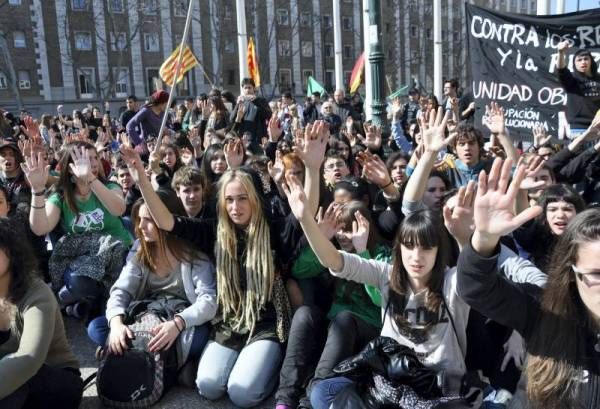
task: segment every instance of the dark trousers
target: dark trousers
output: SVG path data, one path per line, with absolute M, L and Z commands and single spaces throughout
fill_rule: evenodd
M 75 409 L 79 407 L 82 398 L 83 390 L 83 383 L 79 371 L 74 369 L 66 369 L 54 368 L 47 365 L 43 365 L 36 374 L 17 390 L 5 398 L 0 401 L 0 408 L 5 409 L 19 409 L 23 408 L 30 409 L 54 408 L 69 409 Z
M 327 332 L 327 319 L 322 311 L 314 306 L 310 307 L 305 305 L 300 307 L 295 313 L 291 325 L 286 352 L 280 374 L 279 388 L 276 393 L 276 402 L 292 407 L 296 407 L 304 394 L 304 390 L 312 377 L 324 345 Z
M 309 388 L 316 382 L 330 377 L 334 374 L 332 369 L 340 362 L 358 353 L 373 339 L 379 336 L 381 329 L 370 324 L 348 311 L 342 311 L 336 316 L 329 326 L 326 343 L 316 368 L 314 377 Z M 309 389 L 306 394 L 310 394 Z

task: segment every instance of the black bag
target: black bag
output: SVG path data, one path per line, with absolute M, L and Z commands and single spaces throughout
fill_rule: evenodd
M 176 349 L 173 345 L 169 350 L 158 353 L 152 353 L 148 351 L 148 343 L 153 337 L 151 330 L 162 321 L 154 313 L 146 313 L 129 326 L 134 335 L 129 348 L 120 356 L 108 354 L 103 357 L 99 366 L 96 383 L 99 397 L 105 406 L 120 408 L 146 408 L 157 402 L 171 386 L 175 384 L 177 377 L 177 362 Z

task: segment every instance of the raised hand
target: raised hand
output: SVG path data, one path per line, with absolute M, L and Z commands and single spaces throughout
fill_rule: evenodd
M 322 233 L 330 240 L 335 236 L 336 232 L 342 228 L 342 224 L 338 222 L 341 211 L 341 207 L 337 202 L 332 202 L 328 207 L 324 214 L 323 212 L 323 208 L 319 206 L 319 210 L 317 214 L 317 223 Z
M 30 116 L 26 116 L 23 120 L 24 124 L 21 128 L 28 137 L 33 140 L 42 138 L 40 133 L 39 126 L 34 119 Z
M 44 190 L 48 179 L 50 166 L 44 161 L 42 152 L 38 152 L 37 155 L 33 153 L 29 156 L 25 156 L 25 162 L 20 165 L 33 192 L 39 192 Z
M 570 48 L 570 45 L 568 40 L 565 40 L 558 43 L 557 48 L 559 52 L 564 52 Z
M 533 127 L 533 131 L 534 147 L 539 147 L 547 143 L 551 140 L 552 136 L 551 135 L 547 135 L 546 132 L 545 128 L 541 126 L 539 126 L 534 128 Z
M 283 190 L 288 200 L 288 203 L 294 216 L 299 220 L 301 220 L 305 217 L 312 217 L 311 215 L 307 215 L 308 211 L 308 200 L 300 180 L 292 174 L 283 186 Z
M 357 210 L 354 215 L 356 220 L 352 222 L 352 242 L 356 253 L 360 253 L 364 252 L 367 248 L 368 241 L 369 237 L 369 223 L 367 219 Z
M 269 118 L 268 126 L 267 130 L 270 142 L 274 142 L 274 143 L 278 142 L 281 137 L 283 133 L 283 129 L 282 129 L 279 121 L 275 115 L 272 115 L 270 119 Z
M 367 147 L 372 151 L 376 151 L 380 149 L 382 141 L 382 134 L 381 127 L 375 125 L 369 124 L 365 124 L 364 127 L 365 135 L 364 140 Z
M 436 115 L 430 114 L 428 123 L 426 125 L 424 120 L 420 120 L 423 126 L 422 135 L 422 142 L 424 149 L 430 152 L 437 153 L 451 143 L 456 136 L 456 134 L 451 134 L 447 137 L 445 137 L 446 126 L 450 116 L 450 112 L 444 112 L 443 107 L 438 107 Z
M 474 181 L 469 181 L 467 186 L 460 187 L 456 196 L 450 199 L 443 209 L 444 222 L 447 229 L 462 247 L 469 239 L 474 230 L 473 220 L 474 214 L 473 206 L 475 197 L 476 185 Z
M 244 103 L 240 103 L 242 104 L 238 104 L 237 112 L 236 117 L 236 122 L 242 122 L 242 121 L 244 117 L 246 108 Z
M 206 100 L 201 102 L 201 115 L 203 120 L 208 120 L 209 116 L 210 118 L 211 110 L 211 106 L 208 100 Z
M 323 121 L 319 120 L 310 125 L 306 126 L 302 143 L 294 147 L 294 151 L 301 159 L 307 168 L 319 169 L 324 159 L 325 152 L 329 137 L 328 125 Z
M 138 152 L 131 147 L 130 146 L 122 145 L 120 151 L 122 159 L 124 160 L 128 167 L 130 174 L 135 182 L 139 183 L 142 178 L 146 178 L 146 175 L 143 163 Z
M 362 168 L 363 176 L 370 182 L 382 188 L 389 185 L 392 181 L 391 177 L 385 164 L 378 156 L 366 151 L 358 152 L 357 160 Z
M 533 206 L 515 215 L 515 201 L 518 190 L 525 175 L 526 170 L 524 166 L 518 166 L 510 184 L 512 161 L 496 159 L 493 164 L 488 177 L 484 170 L 479 175 L 478 189 L 474 205 L 474 216 L 476 232 L 481 236 L 489 241 L 497 241 L 502 236 L 510 233 L 529 220 L 539 215 L 542 211 L 541 206 Z
M 494 134 L 501 134 L 505 133 L 504 112 L 503 108 L 499 106 L 499 104 L 492 101 L 490 105 L 486 105 L 486 113 L 484 117 L 483 116 L 483 121 L 487 128 Z
M 223 150 L 228 167 L 229 168 L 237 168 L 241 166 L 243 162 L 244 156 L 244 148 L 243 144 L 240 139 L 236 139 L 231 141 L 225 145 Z
M 284 174 L 284 166 L 281 151 L 276 150 L 276 155 L 275 162 L 268 162 L 268 170 L 269 174 L 275 183 L 278 184 L 280 183 Z
M 527 165 L 525 169 L 525 174 L 523 179 L 518 189 L 525 190 L 538 189 L 545 186 L 546 182 L 541 180 L 537 181 L 536 182 L 535 177 L 542 168 L 545 162 L 544 159 L 538 156 L 533 156 L 531 161 Z M 520 160 L 518 165 L 522 165 L 522 160 Z
M 71 158 L 74 162 L 69 164 L 69 167 L 75 177 L 80 181 L 88 183 L 93 176 L 89 155 L 89 150 L 82 146 L 80 149 L 74 148 L 71 154 Z

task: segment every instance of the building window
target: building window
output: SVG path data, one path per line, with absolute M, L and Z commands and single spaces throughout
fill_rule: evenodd
M 94 68 L 81 68 L 78 72 L 78 79 L 80 94 L 81 98 L 94 98 L 95 81 Z
M 426 38 L 430 40 L 431 38 L 432 40 L 432 30 L 431 28 L 427 28 L 426 31 Z
M 350 80 L 352 73 L 351 71 L 344 71 L 343 75 L 344 77 L 345 84 L 350 84 Z
M 147 84 L 147 95 L 150 95 L 157 90 L 162 88 L 162 81 L 159 75 L 159 68 L 147 68 L 146 72 Z
M 278 25 L 285 25 L 285 26 L 289 25 L 289 13 L 287 9 L 277 9 L 277 21 Z
M 300 15 L 300 25 L 304 27 L 310 26 L 311 24 L 311 13 L 309 12 L 302 12 Z
M 176 0 L 174 3 L 174 12 L 175 16 L 182 17 L 186 17 L 187 15 L 187 11 L 188 5 L 187 0 Z
M 158 52 L 160 49 L 160 45 L 158 33 L 144 33 L 144 43 L 145 51 L 150 52 Z
M 224 19 L 230 20 L 232 15 L 232 10 L 230 5 L 225 5 L 224 8 Z M 253 19 L 253 14 L 252 17 Z
M 313 72 L 313 70 L 308 69 L 304 69 L 302 72 L 303 89 L 304 88 L 306 88 L 308 84 L 308 78 L 314 75 Z
M 416 63 L 418 59 L 418 51 L 414 50 L 412 50 L 411 53 L 411 61 L 414 63 Z
M 230 69 L 230 70 L 227 71 L 228 85 L 236 85 L 235 76 L 235 70 Z
M 279 55 L 282 56 L 290 56 L 290 44 L 289 40 L 278 40 L 278 47 Z
M 88 4 L 87 0 L 72 0 L 71 4 L 73 10 L 84 11 L 88 9 Z
M 325 57 L 329 57 L 329 58 L 334 56 L 334 49 L 333 44 L 329 43 L 325 43 L 324 46 L 324 51 Z
M 322 18 L 322 22 L 323 28 L 331 28 L 333 25 L 332 19 L 330 15 L 323 15 Z
M 13 32 L 13 42 L 14 48 L 26 48 L 26 42 L 25 33 L 22 31 L 17 31 Z
M 142 0 L 142 10 L 144 14 L 149 15 L 155 15 L 157 12 L 158 7 L 157 4 L 156 0 Z
M 301 45 L 302 51 L 302 56 L 305 57 L 312 57 L 313 55 L 313 42 L 311 41 L 302 41 Z
M 25 70 L 19 70 L 17 74 L 18 76 L 18 81 L 19 89 L 29 89 L 31 88 L 31 84 L 29 72 Z
M 453 41 L 457 42 L 460 41 L 461 33 L 458 31 L 454 31 L 453 34 Z
M 114 13 L 123 13 L 124 9 L 123 0 L 110 0 L 109 7 L 110 5 L 110 11 Z
M 332 70 L 326 70 L 325 73 L 325 87 L 330 90 L 333 88 L 334 84 L 334 71 Z
M 351 59 L 354 58 L 353 51 L 353 47 L 350 45 L 344 45 L 343 50 L 343 58 L 347 59 Z
M 344 31 L 352 31 L 353 29 L 353 20 L 352 16 L 343 16 L 342 19 L 342 27 Z
M 0 89 L 6 89 L 8 86 L 8 80 L 4 72 L 0 71 Z
M 10 5 L 17 6 L 21 5 L 21 0 L 9 0 L 8 4 Z
M 226 39 L 225 40 L 224 49 L 226 53 L 235 53 L 235 40 L 232 38 L 228 38 Z
M 410 33 L 411 37 L 415 38 L 418 37 L 418 31 L 417 26 L 413 25 L 411 25 L 410 28 Z
M 120 33 L 113 34 L 111 37 L 111 47 L 112 51 L 121 51 L 126 49 L 127 47 L 127 36 L 125 32 L 118 32 Z
M 280 92 L 282 92 L 290 90 L 292 85 L 291 78 L 291 70 L 289 69 L 280 69 L 279 72 L 279 88 Z
M 129 83 L 129 70 L 126 68 L 115 68 L 113 73 L 115 80 L 115 96 L 118 98 L 123 98 L 128 95 Z
M 92 48 L 92 40 L 91 33 L 89 32 L 75 32 L 74 35 L 75 45 L 75 49 L 80 50 L 91 50 Z

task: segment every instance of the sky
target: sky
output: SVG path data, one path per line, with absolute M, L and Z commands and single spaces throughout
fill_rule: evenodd
M 565 12 L 572 12 L 577 10 L 577 5 L 579 2 L 579 8 L 580 10 L 596 8 L 600 8 L 600 0 L 565 0 Z M 556 0 L 551 0 L 552 6 L 551 5 L 553 13 L 556 9 Z

